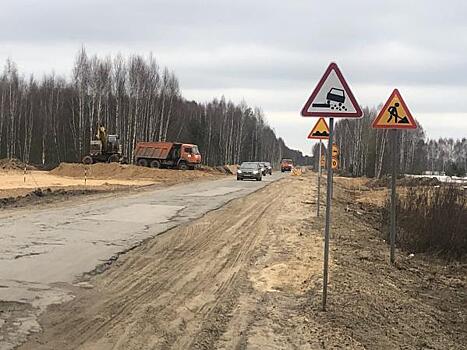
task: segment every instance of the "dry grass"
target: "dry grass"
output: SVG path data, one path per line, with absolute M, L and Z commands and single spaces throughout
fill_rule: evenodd
M 438 254 L 448 258 L 459 259 L 467 256 L 467 197 L 462 187 L 452 185 L 448 186 L 428 187 L 408 187 L 403 196 L 398 197 L 397 209 L 398 231 L 397 242 L 400 247 L 411 252 L 422 252 Z M 385 209 L 385 217 L 389 212 L 389 201 Z

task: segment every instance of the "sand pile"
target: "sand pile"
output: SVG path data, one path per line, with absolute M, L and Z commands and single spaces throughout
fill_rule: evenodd
M 103 179 L 123 179 L 127 180 L 148 179 L 160 182 L 181 182 L 204 177 L 218 176 L 222 173 L 210 167 L 203 167 L 203 171 L 191 170 L 184 171 L 168 169 L 155 169 L 133 165 L 124 165 L 116 163 L 100 163 L 89 165 L 70 163 L 62 163 L 50 172 L 50 174 L 67 177 L 83 177 L 86 169 L 88 178 Z
M 23 162 L 15 158 L 3 158 L 5 159 L 0 159 L 0 169 L 5 170 L 24 170 L 25 168 L 28 170 L 33 170 L 36 168 Z

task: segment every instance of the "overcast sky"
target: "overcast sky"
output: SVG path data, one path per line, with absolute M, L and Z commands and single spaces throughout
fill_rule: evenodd
M 314 1 L 310 0 L 58 0 L 0 0 L 2 7 L 0 14 L 0 63 L 10 58 L 17 63 L 19 70 L 25 74 L 32 73 L 39 77 L 44 73 L 70 74 L 75 56 L 81 46 L 85 45 L 89 54 L 154 54 L 160 63 L 175 71 L 185 97 L 203 102 L 222 96 L 237 102 L 243 99 L 250 105 L 262 108 L 270 124 L 289 146 L 310 153 L 311 143 L 305 139 L 317 119 L 300 117 L 299 112 L 329 63 L 336 61 L 350 85 L 358 102 L 364 106 L 376 106 L 386 100 L 394 88 L 398 88 L 415 118 L 421 122 L 429 137 L 467 137 L 467 0 L 403 0 L 399 1 L 353 0 Z

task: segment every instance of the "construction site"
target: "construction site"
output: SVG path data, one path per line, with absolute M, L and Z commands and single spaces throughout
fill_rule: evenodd
M 0 350 L 467 350 L 467 45 L 467 1 L 303 1 L 239 0 L 235 1 L 19 0 L 7 2 L 0 12 L 0 164 Z

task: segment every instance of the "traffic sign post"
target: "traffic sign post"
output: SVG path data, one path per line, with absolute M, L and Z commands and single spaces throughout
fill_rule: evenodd
M 392 159 L 392 164 L 391 187 L 391 202 L 390 225 L 390 263 L 393 264 L 395 263 L 395 249 L 396 227 L 396 189 L 397 167 L 397 153 L 396 149 L 398 132 L 397 129 L 390 130 L 391 134 L 392 152 L 391 151 Z
M 391 195 L 389 235 L 390 247 L 390 263 L 395 264 L 396 221 L 396 202 L 397 198 L 396 187 L 396 183 L 398 163 L 397 158 L 398 151 L 397 147 L 398 137 L 398 129 L 414 129 L 418 127 L 402 97 L 398 90 L 395 88 L 389 98 L 373 122 L 371 127 L 378 129 L 390 129 L 391 157 L 392 168 L 391 181 Z
M 329 257 L 330 224 L 331 220 L 332 180 L 333 175 L 332 158 L 334 118 L 361 118 L 363 113 L 338 67 L 335 63 L 331 63 L 318 83 L 302 109 L 301 115 L 305 117 L 317 117 L 325 116 L 330 118 L 329 123 L 329 136 L 326 162 L 327 166 L 327 179 L 326 212 L 324 242 L 323 286 L 323 292 L 322 309 L 326 310 L 328 279 Z
M 319 217 L 320 213 L 320 194 L 321 170 L 321 163 L 322 145 L 322 140 L 320 140 L 319 143 L 319 158 L 318 165 L 319 163 L 318 170 L 318 174 L 317 193 L 317 217 Z
M 308 139 L 319 139 L 320 142 L 319 147 L 319 155 L 318 178 L 318 182 L 317 205 L 317 218 L 320 214 L 320 195 L 321 169 L 323 165 L 321 160 L 322 154 L 322 139 L 329 139 L 329 128 L 324 118 L 321 117 L 317 122 L 308 136 Z
M 332 185 L 333 177 L 333 170 L 331 165 L 332 159 L 332 148 L 333 130 L 334 118 L 330 118 L 329 123 L 329 130 L 330 130 L 328 143 L 327 156 L 327 182 L 326 205 L 325 223 L 324 246 L 324 252 L 323 275 L 323 290 L 322 307 L 324 311 L 326 309 L 327 295 L 328 279 L 329 257 L 330 226 L 331 214 Z

